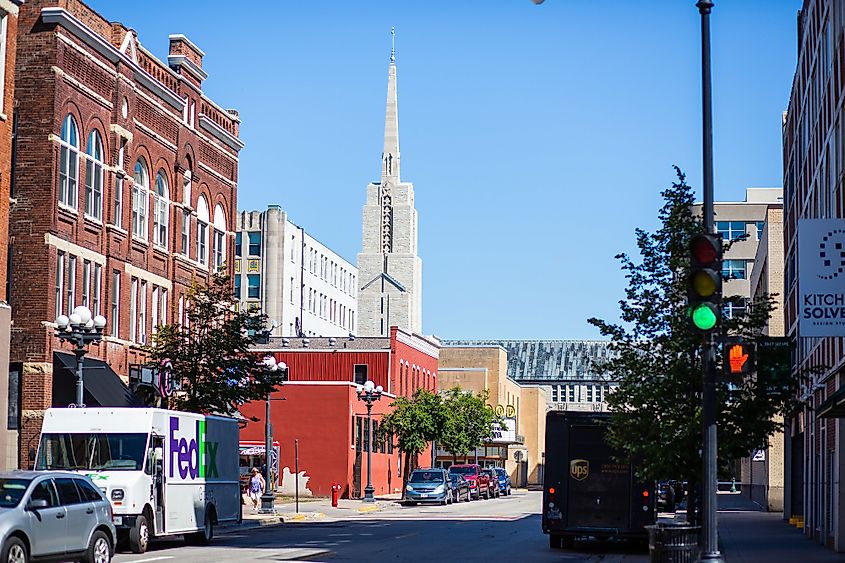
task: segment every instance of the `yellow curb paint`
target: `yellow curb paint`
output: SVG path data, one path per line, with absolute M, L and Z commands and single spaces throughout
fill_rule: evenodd
M 358 508 L 359 513 L 366 513 L 381 510 L 381 507 L 377 505 L 371 505 L 369 506 L 363 506 Z

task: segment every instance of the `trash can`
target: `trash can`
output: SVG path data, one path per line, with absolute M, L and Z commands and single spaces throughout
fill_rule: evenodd
M 651 563 L 695 563 L 700 554 L 699 542 L 701 526 L 694 526 L 658 524 L 648 526 L 650 559 Z

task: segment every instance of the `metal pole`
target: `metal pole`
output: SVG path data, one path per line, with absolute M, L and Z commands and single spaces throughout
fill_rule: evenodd
M 700 561 L 717 562 L 724 561 L 718 549 L 717 494 L 717 426 L 715 376 L 715 351 L 712 333 L 705 340 L 703 353 L 703 382 L 702 397 L 703 441 L 702 550 Z M 710 25 L 709 17 L 713 7 L 713 0 L 699 0 L 696 4 L 701 16 L 701 49 L 702 93 L 703 189 L 703 220 L 705 232 L 712 233 L 714 225 L 714 210 L 712 126 L 712 109 Z
M 295 470 L 296 474 L 295 479 L 295 499 L 296 513 L 299 513 L 299 496 L 298 492 L 299 484 L 298 456 L 298 439 L 295 439 Z
M 261 504 L 260 513 L 275 513 L 274 503 L 275 499 L 275 487 L 272 486 L 271 472 L 272 460 L 271 454 L 272 450 L 271 421 L 270 417 L 271 413 L 271 398 L 269 392 L 266 399 L 265 416 L 265 491 L 261 498 Z
M 81 340 L 77 340 L 74 351 L 76 358 L 76 406 L 81 408 L 85 406 L 84 401 L 84 382 L 83 367 L 85 351 L 84 345 Z
M 371 464 L 372 442 L 372 427 L 371 420 L 372 398 L 368 396 L 365 399 L 367 407 L 367 484 L 365 488 L 365 493 L 364 502 L 374 502 L 374 488 L 371 482 Z

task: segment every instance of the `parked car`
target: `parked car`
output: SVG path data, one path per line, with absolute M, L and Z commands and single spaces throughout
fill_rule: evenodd
M 497 466 L 494 470 L 498 478 L 499 486 L 502 494 L 506 496 L 511 496 L 512 483 L 509 475 L 505 469 Z
M 469 483 L 463 475 L 458 473 L 449 473 L 452 485 L 453 495 L 453 502 L 461 502 L 461 500 L 469 501 L 471 500 Z
M 501 491 L 497 474 L 493 468 L 485 468 L 482 470 L 488 477 L 489 481 L 490 497 L 493 498 L 499 498 L 501 494 Z
M 50 471 L 46 472 L 15 471 L 0 473 L 0 563 L 22 563 L 46 559 L 67 560 L 97 563 L 107 563 L 111 561 L 117 539 L 111 504 L 87 476 L 69 472 Z
M 487 499 L 490 498 L 491 491 L 489 485 L 490 479 L 488 475 L 482 471 L 480 465 L 476 464 L 457 464 L 449 467 L 449 473 L 456 473 L 461 474 L 465 477 L 469 484 L 471 497 L 475 499 L 483 498 Z
M 406 487 L 405 498 L 406 504 L 414 505 L 418 502 L 437 502 L 441 504 L 451 504 L 453 500 L 452 482 L 447 471 L 440 468 L 415 469 L 411 474 Z
M 675 490 L 673 486 L 665 481 L 657 485 L 657 492 L 656 496 L 657 506 L 657 510 L 665 512 L 674 512 L 676 508 Z

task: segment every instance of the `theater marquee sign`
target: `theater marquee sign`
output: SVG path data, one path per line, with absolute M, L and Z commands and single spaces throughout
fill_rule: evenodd
M 803 337 L 816 337 L 845 336 L 845 219 L 806 219 L 798 221 L 798 276 L 799 298 L 799 334 Z

